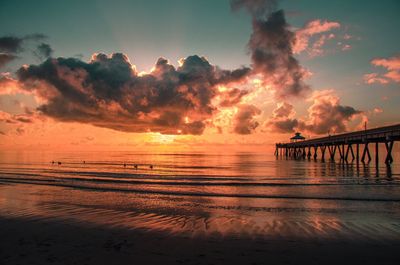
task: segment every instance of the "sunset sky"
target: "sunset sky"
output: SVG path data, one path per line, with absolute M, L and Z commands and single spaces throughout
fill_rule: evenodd
M 400 33 L 400 4 L 399 0 L 367 1 L 293 1 L 243 0 L 93 1 L 16 1 L 0 0 L 0 148 L 4 150 L 19 149 L 72 149 L 139 150 L 149 148 L 239 148 L 244 149 L 270 146 L 278 141 L 285 141 L 298 130 L 308 138 L 360 129 L 367 120 L 369 127 L 383 126 L 400 122 Z

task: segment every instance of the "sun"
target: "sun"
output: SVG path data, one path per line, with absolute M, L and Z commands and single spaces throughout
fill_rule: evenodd
M 169 135 L 158 133 L 151 133 L 150 136 L 150 141 L 154 143 L 167 144 L 173 143 L 176 138 L 176 135 Z

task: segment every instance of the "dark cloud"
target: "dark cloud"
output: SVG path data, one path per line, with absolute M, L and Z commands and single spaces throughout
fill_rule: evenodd
M 24 40 L 23 38 L 20 38 L 12 36 L 6 36 L 4 37 L 0 37 L 0 52 L 7 53 L 16 53 L 22 50 L 22 44 Z
M 261 114 L 261 112 L 258 108 L 253 105 L 240 105 L 237 113 L 234 118 L 234 132 L 243 135 L 250 134 L 259 126 L 258 122 L 254 120 L 254 117 L 260 114 Z
M 264 16 L 268 15 L 275 10 L 276 10 L 277 6 L 277 1 L 275 0 L 231 0 L 231 8 L 235 11 L 240 10 L 238 9 L 244 8 L 254 17 L 259 19 L 264 17 Z
M 0 67 L 2 67 L 6 64 L 17 58 L 18 58 L 17 54 L 23 51 L 25 45 L 27 41 L 39 41 L 43 40 L 47 38 L 44 34 L 32 34 L 31 35 L 27 35 L 23 37 L 9 36 L 0 37 Z M 46 58 L 51 55 L 52 51 L 51 47 L 47 44 L 43 43 L 37 47 L 37 51 L 34 53 Z M 48 56 L 43 55 L 48 54 Z
M 39 112 L 61 121 L 80 122 L 127 132 L 158 132 L 166 134 L 202 134 L 205 128 L 207 119 L 211 118 L 218 108 L 211 101 L 220 93 L 216 86 L 239 82 L 245 78 L 250 69 L 243 68 L 232 71 L 223 70 L 209 63 L 204 57 L 190 56 L 181 61 L 181 65 L 177 69 L 164 58 L 159 59 L 151 73 L 140 75 L 125 54 L 116 53 L 111 56 L 103 54 L 95 54 L 89 63 L 73 58 L 65 58 L 49 59 L 39 65 L 33 65 L 19 69 L 17 75 L 24 87 L 44 99 L 46 103 L 38 107 Z
M 277 132 L 280 133 L 290 133 L 294 132 L 296 127 L 298 127 L 299 123 L 298 119 L 286 118 L 285 119 L 273 120 L 268 121 L 268 123 L 267 124 L 271 131 Z
M 49 44 L 43 43 L 42 43 L 37 46 L 35 53 L 36 56 L 41 59 L 45 59 L 51 57 L 54 51 Z
M 48 38 L 46 35 L 39 33 L 33 33 L 35 34 L 30 34 L 23 37 L 24 41 L 25 40 L 42 41 Z
M 6 64 L 17 58 L 17 56 L 12 54 L 4 53 L 0 53 L 0 68 L 4 66 Z
M 253 31 L 248 44 L 251 53 L 252 65 L 254 72 L 262 75 L 266 83 L 274 85 L 275 94 L 277 98 L 282 99 L 294 96 L 303 96 L 310 91 L 310 87 L 304 83 L 304 79 L 307 73 L 300 65 L 298 61 L 293 54 L 293 49 L 296 39 L 295 33 L 291 31 L 289 26 L 286 21 L 283 10 L 276 10 L 276 1 L 240 0 L 236 1 L 234 0 L 230 2 L 234 9 L 244 8 L 249 11 L 253 18 Z
M 17 53 L 23 50 L 23 46 L 24 42 L 29 41 L 39 41 L 43 40 L 47 38 L 45 35 L 41 34 L 31 34 L 23 37 L 9 36 L 0 37 L 0 52 L 7 53 Z
M 277 98 L 286 98 L 292 96 L 304 96 L 311 88 L 303 82 L 306 72 L 300 65 L 298 61 L 293 54 L 292 47 L 295 41 L 295 34 L 290 31 L 284 16 L 284 12 L 281 10 L 271 14 L 267 20 L 253 20 L 253 33 L 249 43 L 254 71 L 263 74 L 265 79 L 273 83 L 274 85 Z

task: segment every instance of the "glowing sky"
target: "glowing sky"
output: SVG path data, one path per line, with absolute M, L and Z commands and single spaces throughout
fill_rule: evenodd
M 0 144 L 1 149 L 57 148 L 88 149 L 133 149 L 154 147 L 161 148 L 219 148 L 224 145 L 233 148 L 263 148 L 277 141 L 285 141 L 295 131 L 301 131 L 308 137 L 359 129 L 366 120 L 369 127 L 398 123 L 400 119 L 398 108 L 400 100 L 400 38 L 399 1 L 273 1 L 269 0 L 183 1 L 12 1 L 2 0 L 0 4 Z

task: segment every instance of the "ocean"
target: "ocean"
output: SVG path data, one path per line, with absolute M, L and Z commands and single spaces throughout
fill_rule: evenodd
M 250 152 L 209 153 L 205 152 L 87 152 L 51 152 L 13 151 L 0 153 L 0 217 L 36 220 L 54 220 L 79 224 L 162 232 L 172 236 L 205 237 L 293 238 L 322 240 L 331 239 L 362 240 L 383 242 L 400 240 L 400 176 L 399 151 L 394 152 L 394 163 L 389 170 L 382 161 L 379 166 L 358 164 L 341 164 L 328 161 L 312 160 L 296 160 L 274 156 L 270 153 Z

